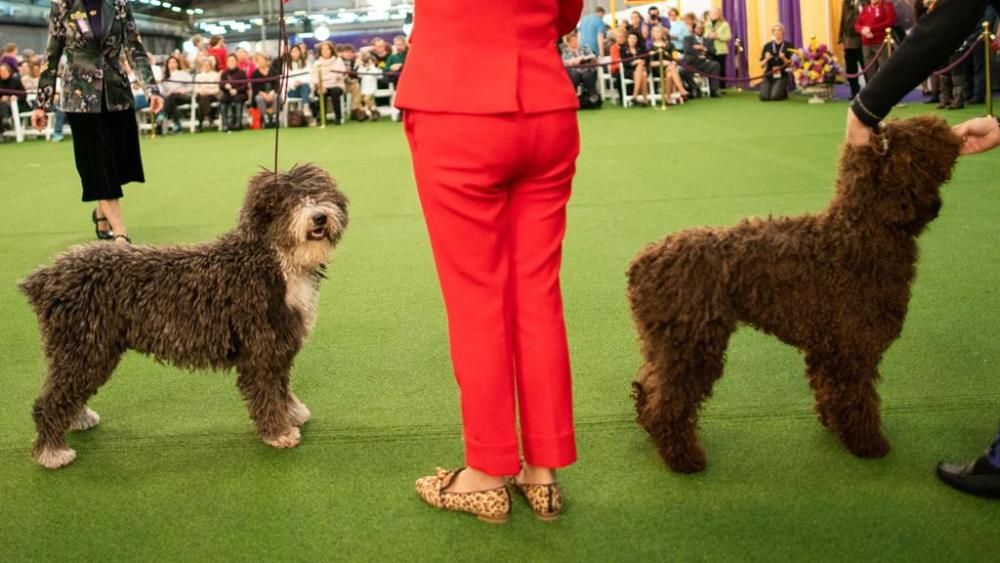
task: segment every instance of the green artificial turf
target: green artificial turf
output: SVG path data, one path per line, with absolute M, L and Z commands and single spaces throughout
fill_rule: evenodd
M 563 281 L 574 369 L 580 461 L 561 475 L 569 503 L 562 520 L 548 524 L 536 521 L 521 500 L 507 526 L 491 527 L 464 515 L 434 512 L 419 501 L 412 489 L 415 477 L 461 462 L 459 410 L 446 347 L 444 315 L 400 125 L 388 122 L 282 132 L 281 162 L 313 161 L 331 170 L 351 199 L 351 223 L 322 290 L 319 325 L 295 364 L 293 386 L 314 413 L 297 450 L 275 451 L 256 439 L 229 374 L 191 374 L 130 354 L 91 404 L 103 417 L 99 428 L 69 437 L 79 459 L 63 471 L 44 471 L 30 459 L 31 407 L 45 371 L 34 318 L 14 282 L 70 245 L 91 240 L 90 209 L 81 203 L 70 141 L 0 146 L 3 218 L 0 222 L 0 552 L 2 561 L 412 561 L 735 561 L 995 561 L 1000 504 L 960 495 L 935 481 L 935 462 L 977 456 L 992 438 L 1000 412 L 1000 304 L 999 153 L 964 159 L 944 194 L 944 211 L 921 240 L 922 256 L 906 330 L 882 363 L 885 428 L 894 448 L 885 460 L 855 460 L 815 421 L 800 354 L 769 337 L 742 328 L 730 343 L 728 367 L 701 420 L 710 469 L 697 476 L 668 473 L 633 419 L 628 387 L 639 361 L 624 294 L 626 263 L 644 243 L 690 225 L 730 225 L 746 215 L 793 214 L 822 209 L 831 195 L 846 104 L 809 105 L 802 99 L 767 106 L 746 95 L 693 103 L 671 111 L 609 109 L 580 114 L 583 144 L 570 212 Z M 148 184 L 127 188 L 125 207 L 132 237 L 142 243 L 198 242 L 231 227 L 248 177 L 272 159 L 271 132 L 182 135 L 142 142 Z M 956 122 L 978 110 L 947 113 Z M 910 106 L 901 116 L 926 111 L 927 106 Z

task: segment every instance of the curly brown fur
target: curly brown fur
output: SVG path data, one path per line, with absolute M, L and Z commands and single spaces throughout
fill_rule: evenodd
M 916 238 L 940 211 L 939 187 L 949 180 L 961 144 L 942 119 L 926 116 L 887 124 L 872 146 L 843 148 L 835 197 L 824 213 L 789 218 L 747 219 L 732 228 L 697 228 L 678 233 L 648 247 L 637 256 L 628 270 L 628 294 L 645 361 L 633 386 L 639 423 L 650 435 L 666 463 L 677 472 L 702 471 L 707 463 L 696 432 L 699 408 L 722 373 L 728 339 L 739 323 L 747 323 L 805 352 L 806 373 L 815 396 L 819 419 L 851 452 L 860 457 L 883 457 L 890 447 L 882 433 L 876 387 L 881 356 L 902 331 L 918 254 Z
M 99 419 L 85 404 L 108 379 L 125 351 L 131 349 L 185 369 L 238 370 L 237 384 L 260 436 L 274 447 L 292 447 L 299 442 L 299 427 L 310 414 L 289 390 L 289 374 L 295 357 L 314 323 L 318 287 L 331 253 L 347 224 L 347 200 L 327 173 L 312 165 L 299 165 L 285 173 L 261 172 L 251 180 L 236 228 L 214 241 L 192 246 L 150 247 L 99 243 L 70 249 L 49 266 L 35 271 L 19 284 L 37 314 L 49 373 L 33 411 L 37 434 L 33 452 L 38 462 L 52 468 L 71 462 L 76 455 L 65 443 L 66 430 L 91 428 Z

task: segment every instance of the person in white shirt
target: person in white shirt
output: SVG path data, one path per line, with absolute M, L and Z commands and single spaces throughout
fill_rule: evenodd
M 200 61 L 200 70 L 195 76 L 194 92 L 198 107 L 198 122 L 204 129 L 206 120 L 210 124 L 216 117 L 216 111 L 211 107 L 218 102 L 221 90 L 220 85 L 220 72 L 215 69 L 215 57 L 203 57 Z
M 335 56 L 333 44 L 325 41 L 318 44 L 317 49 L 318 56 L 313 66 L 312 73 L 312 83 L 318 96 L 323 96 L 327 99 L 325 108 L 328 112 L 332 106 L 335 116 L 335 124 L 339 124 L 342 119 L 341 99 L 345 90 L 345 82 L 348 70 L 346 65 L 342 59 Z M 320 116 L 318 102 L 313 105 L 313 114 Z
M 287 89 L 286 98 L 296 98 L 302 100 L 305 113 L 310 111 L 312 88 L 311 80 L 312 74 L 312 66 L 307 59 L 304 45 L 293 45 L 288 53 L 289 67 L 288 77 L 286 85 Z
M 163 113 L 164 119 L 172 122 L 171 131 L 175 133 L 181 131 L 180 123 L 179 106 L 191 103 L 191 98 L 193 91 L 193 77 L 190 72 L 181 69 L 180 61 L 176 56 L 172 56 L 167 59 L 163 80 L 160 89 L 165 100 Z
M 360 66 L 358 70 L 358 74 L 360 79 L 360 87 L 362 108 L 369 120 L 379 120 L 379 114 L 376 108 L 375 99 L 375 95 L 378 89 L 378 82 L 383 74 L 382 70 L 376 66 L 374 57 L 370 54 L 366 52 L 360 56 Z

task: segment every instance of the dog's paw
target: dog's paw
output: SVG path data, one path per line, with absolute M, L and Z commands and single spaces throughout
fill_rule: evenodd
M 311 417 L 311 411 L 306 406 L 296 398 L 294 398 L 289 410 L 289 414 L 293 425 L 298 427 L 304 425 Z
M 90 429 L 97 426 L 100 422 L 100 415 L 88 407 L 85 406 L 83 410 L 72 421 L 69 429 L 72 431 L 82 431 Z
M 281 449 L 297 447 L 301 440 L 301 435 L 298 427 L 293 426 L 282 434 L 272 439 L 264 439 L 264 442 L 273 447 Z
M 38 452 L 35 456 L 36 461 L 41 465 L 49 469 L 56 469 L 67 465 L 73 462 L 76 457 L 76 452 L 72 449 L 66 447 L 64 448 L 45 448 Z
M 890 444 L 884 436 L 880 435 L 861 440 L 856 439 L 842 440 L 846 448 L 853 454 L 858 457 L 868 459 L 873 459 L 885 457 L 890 452 Z

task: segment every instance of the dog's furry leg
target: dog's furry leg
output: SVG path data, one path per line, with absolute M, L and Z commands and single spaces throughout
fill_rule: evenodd
M 49 374 L 41 394 L 34 404 L 33 413 L 37 434 L 33 450 L 36 461 L 47 468 L 57 468 L 71 463 L 77 455 L 65 442 L 65 432 L 75 427 L 82 429 L 95 426 L 100 418 L 86 407 L 86 403 L 109 378 L 120 358 L 120 351 L 106 349 L 97 344 L 86 351 L 86 358 L 75 352 L 66 350 L 49 350 Z
M 85 405 L 84 407 L 71 422 L 70 429 L 72 431 L 84 431 L 96 427 L 100 422 L 100 415 Z
M 703 401 L 711 395 L 712 387 L 723 371 L 724 353 L 732 328 L 713 323 L 695 337 L 690 327 L 674 326 L 657 334 L 645 333 L 644 349 L 648 350 L 647 363 L 641 370 L 639 378 L 634 385 L 639 424 L 649 433 L 661 456 L 672 470 L 682 473 L 692 473 L 704 470 L 706 466 L 705 454 L 697 434 L 698 412 Z
M 849 358 L 838 354 L 810 354 L 807 358 L 810 381 L 816 395 L 817 409 L 822 423 L 837 434 L 843 445 L 856 456 L 864 458 L 877 458 L 885 456 L 889 452 L 890 446 L 881 429 L 879 398 L 876 388 L 878 377 L 877 360 Z
M 290 365 L 277 365 L 274 359 L 268 360 L 249 358 L 238 366 L 237 385 L 247 404 L 249 413 L 262 440 L 269 445 L 278 448 L 289 448 L 297 446 L 301 439 L 300 431 L 293 423 L 290 411 L 291 397 L 288 387 Z
M 300 427 L 306 423 L 311 417 L 311 412 L 305 404 L 301 402 L 295 394 L 289 391 L 289 412 L 293 425 Z

